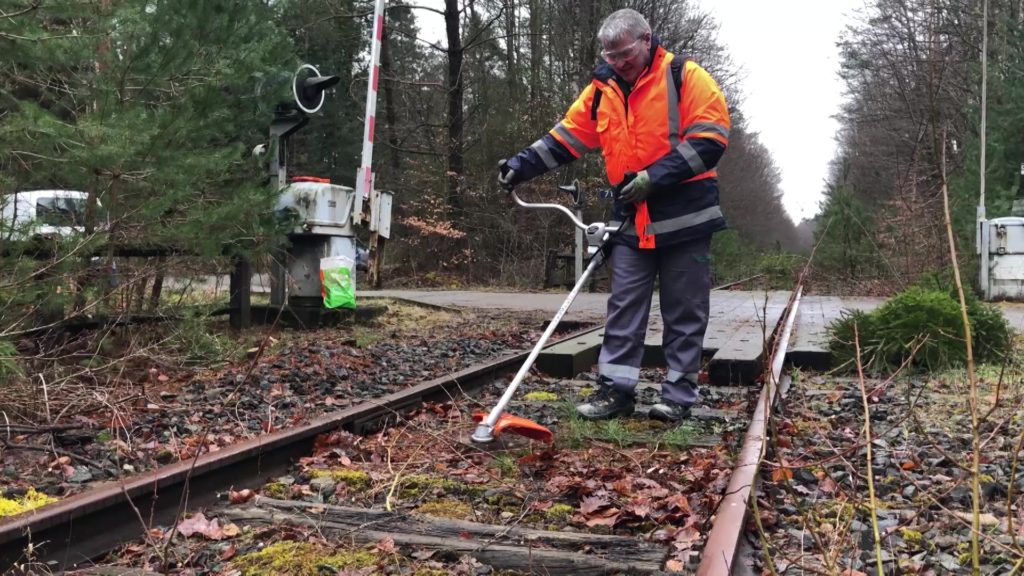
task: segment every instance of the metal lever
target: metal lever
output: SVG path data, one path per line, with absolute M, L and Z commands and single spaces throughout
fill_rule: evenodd
M 586 238 L 588 255 L 593 256 L 612 233 L 617 231 L 619 227 L 611 227 L 602 222 L 587 224 L 583 222 L 571 211 L 563 205 L 550 203 L 529 203 L 522 200 L 512 189 L 509 193 L 518 205 L 530 209 L 552 209 L 560 211 L 566 215 L 578 229 L 582 230 Z M 577 181 L 574 185 L 578 185 Z
M 514 190 L 509 192 L 513 199 L 519 206 L 530 209 L 551 209 L 560 211 L 566 215 L 573 223 L 576 227 L 585 232 L 588 228 L 588 225 L 582 222 L 573 212 L 563 205 L 550 203 L 529 203 L 522 200 Z

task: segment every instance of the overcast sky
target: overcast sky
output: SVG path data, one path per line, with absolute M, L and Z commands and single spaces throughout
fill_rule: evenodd
M 838 112 L 842 97 L 842 86 L 838 76 L 838 51 L 836 44 L 840 33 L 865 0 L 778 0 L 772 3 L 761 0 L 696 0 L 701 8 L 711 13 L 721 26 L 719 39 L 743 71 L 744 112 L 749 129 L 760 134 L 761 141 L 768 148 L 781 172 L 785 208 L 796 223 L 816 214 L 830 163 L 836 151 L 835 134 L 838 125 L 832 117 Z M 443 41 L 444 27 L 442 16 L 426 11 L 416 11 L 425 40 Z M 416 0 L 412 3 L 443 9 L 443 0 Z
M 817 213 L 828 172 L 828 165 L 837 151 L 834 136 L 838 126 L 833 117 L 841 104 L 843 87 L 838 76 L 839 55 L 836 43 L 841 32 L 865 0 L 782 0 L 774 2 L 759 0 L 697 0 L 701 7 L 712 14 L 721 26 L 719 39 L 744 71 L 743 90 L 745 96 L 743 110 L 752 131 L 759 132 L 761 141 L 769 149 L 781 172 L 785 208 L 796 223 Z

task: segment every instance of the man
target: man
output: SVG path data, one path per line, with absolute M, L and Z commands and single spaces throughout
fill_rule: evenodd
M 702 345 L 708 319 L 710 292 L 710 235 L 727 227 L 718 203 L 717 164 L 727 146 L 730 123 L 726 102 L 718 85 L 705 70 L 691 60 L 675 56 L 661 47 L 642 14 L 625 8 L 609 15 L 597 33 L 605 63 L 595 69 L 592 80 L 563 118 L 547 135 L 499 165 L 499 184 L 508 190 L 599 147 L 603 152 L 608 180 L 618 188 L 612 224 L 623 223 L 622 231 L 610 239 L 612 292 L 608 304 L 607 322 L 599 362 L 598 388 L 593 396 L 575 409 L 586 419 L 602 419 L 632 414 L 655 278 L 660 275 L 660 301 L 664 327 L 663 348 L 668 366 L 667 379 L 662 385 L 662 401 L 651 409 L 649 417 L 674 423 L 687 417 L 697 398 Z

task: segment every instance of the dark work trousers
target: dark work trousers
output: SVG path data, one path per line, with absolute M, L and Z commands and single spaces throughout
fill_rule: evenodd
M 664 327 L 662 347 L 668 368 L 667 378 L 662 387 L 662 398 L 684 405 L 694 405 L 698 396 L 697 384 L 704 336 L 708 324 L 710 292 L 710 236 L 682 243 L 653 249 L 638 249 L 622 245 L 614 246 L 611 253 L 611 293 L 608 303 L 605 333 L 599 359 L 599 374 L 611 382 L 614 389 L 632 395 L 638 382 L 655 279 L 660 276 L 659 300 Z

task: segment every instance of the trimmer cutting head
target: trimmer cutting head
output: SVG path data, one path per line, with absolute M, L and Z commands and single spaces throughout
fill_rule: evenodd
M 547 428 L 528 419 L 505 413 L 500 416 L 492 428 L 485 423 L 488 413 L 478 412 L 473 414 L 473 420 L 479 423 L 471 438 L 474 442 L 485 443 L 493 441 L 495 437 L 505 432 L 509 432 L 542 442 L 551 443 L 554 438 L 553 433 Z

